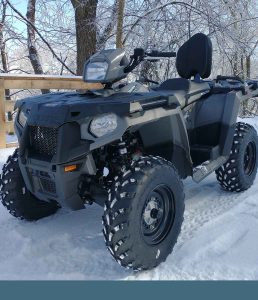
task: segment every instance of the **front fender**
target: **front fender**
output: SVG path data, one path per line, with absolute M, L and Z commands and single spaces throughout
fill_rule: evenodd
M 170 161 L 174 164 L 182 178 L 192 175 L 192 162 L 190 154 L 190 150 L 187 132 L 183 116 L 180 108 L 175 108 L 172 110 L 158 109 L 158 111 L 154 112 L 153 118 L 149 118 L 149 122 L 144 123 L 140 126 L 139 131 L 144 147 L 148 154 L 159 156 L 163 157 Z

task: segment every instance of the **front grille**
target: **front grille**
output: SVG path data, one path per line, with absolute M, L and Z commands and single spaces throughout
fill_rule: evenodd
M 55 182 L 49 179 L 44 178 L 40 178 L 40 182 L 42 187 L 44 191 L 52 194 L 56 194 L 56 187 Z
M 33 152 L 33 153 L 38 154 L 45 156 L 51 157 L 56 154 L 57 148 L 57 143 L 58 129 L 39 126 L 30 126 L 30 147 Z

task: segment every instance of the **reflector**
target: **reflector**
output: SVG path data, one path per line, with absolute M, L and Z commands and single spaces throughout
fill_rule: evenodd
M 79 165 L 68 165 L 70 166 L 65 166 L 64 171 L 67 172 L 72 172 L 76 170 L 77 170 L 78 166 Z

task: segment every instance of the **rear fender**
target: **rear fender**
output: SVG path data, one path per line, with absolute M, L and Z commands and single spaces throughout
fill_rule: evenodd
M 190 143 L 215 146 L 219 145 L 219 155 L 224 156 L 229 156 L 231 149 L 235 130 L 235 126 L 239 110 L 240 102 L 242 98 L 242 92 L 235 92 L 233 91 L 225 94 L 212 94 L 197 103 L 192 111 L 190 121 L 188 125 L 190 139 Z

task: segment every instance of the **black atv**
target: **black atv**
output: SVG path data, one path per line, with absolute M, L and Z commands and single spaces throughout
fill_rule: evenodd
M 182 179 L 192 175 L 194 181 L 199 182 L 214 171 L 221 186 L 227 191 L 238 192 L 246 190 L 253 184 L 257 170 L 258 137 L 254 127 L 244 123 L 236 123 L 240 102 L 258 95 L 258 84 L 254 81 L 243 81 L 237 77 L 218 76 L 215 81 L 202 80 L 210 76 L 212 61 L 212 47 L 210 39 L 200 32 L 191 38 L 178 50 L 176 62 L 177 71 L 181 77 L 167 80 L 151 90 L 136 82 L 114 88 L 114 84 L 125 77 L 145 59 L 156 59 L 164 57 L 174 57 L 176 53 L 154 51 L 147 53 L 142 49 L 136 49 L 128 62 L 123 49 L 105 50 L 92 56 L 85 64 L 84 80 L 88 82 L 99 82 L 104 84 L 103 90 L 91 90 L 84 93 L 53 93 L 21 100 L 15 105 L 18 111 L 14 126 L 19 140 L 19 147 L 4 165 L 0 181 L 0 197 L 3 204 L 13 216 L 21 219 L 36 220 L 54 213 L 62 206 L 67 206 L 73 209 L 80 209 L 94 202 L 104 206 L 103 223 L 103 233 L 107 247 L 117 262 L 123 266 L 137 270 L 147 270 L 155 267 L 165 260 L 172 250 L 177 240 L 183 220 L 184 208 L 184 192 Z

